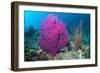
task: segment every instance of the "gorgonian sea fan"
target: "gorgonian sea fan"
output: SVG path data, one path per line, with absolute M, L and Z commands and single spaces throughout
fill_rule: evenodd
M 61 21 L 58 20 L 58 17 L 51 14 L 49 14 L 47 18 L 42 22 L 40 30 L 40 46 L 43 50 L 47 52 L 53 56 L 55 56 L 56 55 L 58 50 L 64 47 L 68 42 L 68 33 L 65 27 L 65 24 Z

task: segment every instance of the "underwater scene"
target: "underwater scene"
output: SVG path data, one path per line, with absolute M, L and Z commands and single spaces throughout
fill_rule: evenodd
M 51 12 L 33 11 L 26 11 L 28 10 L 24 11 L 24 61 L 38 61 L 55 60 L 66 60 L 83 59 L 89 59 L 90 57 L 90 14 L 78 13 L 71 13 L 55 12 Z

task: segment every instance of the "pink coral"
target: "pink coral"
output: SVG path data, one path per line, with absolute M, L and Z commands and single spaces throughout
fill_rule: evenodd
M 49 15 L 48 16 L 43 22 L 41 25 L 40 32 L 40 45 L 43 49 L 43 50 L 47 52 L 53 56 L 55 56 L 56 55 L 58 50 L 64 47 L 68 42 L 68 33 L 65 27 L 65 25 L 62 21 L 58 21 L 58 17 L 51 14 Z

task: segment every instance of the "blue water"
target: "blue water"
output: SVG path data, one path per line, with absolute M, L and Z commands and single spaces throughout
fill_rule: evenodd
M 34 29 L 39 29 L 40 27 L 41 22 L 45 19 L 47 19 L 45 18 L 49 15 L 47 14 L 52 14 L 59 17 L 58 18 L 58 19 L 64 22 L 66 26 L 72 27 L 73 26 L 76 24 L 78 25 L 80 22 L 81 19 L 83 22 L 83 28 L 87 29 L 83 31 L 89 33 L 90 33 L 90 14 L 84 14 L 80 13 L 82 14 L 76 13 L 68 13 L 54 12 L 44 12 L 30 11 L 24 11 L 24 19 L 25 27 L 25 31 L 27 31 L 27 30 L 30 25 L 34 27 Z

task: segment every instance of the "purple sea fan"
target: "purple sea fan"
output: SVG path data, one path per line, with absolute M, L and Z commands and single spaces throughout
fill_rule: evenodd
M 58 50 L 64 47 L 68 42 L 68 33 L 66 27 L 65 29 L 65 25 L 62 21 L 58 21 L 58 17 L 51 14 L 49 15 L 47 15 L 49 16 L 45 19 L 41 25 L 40 32 L 40 45 L 42 49 L 53 56 L 55 56 L 56 55 Z

